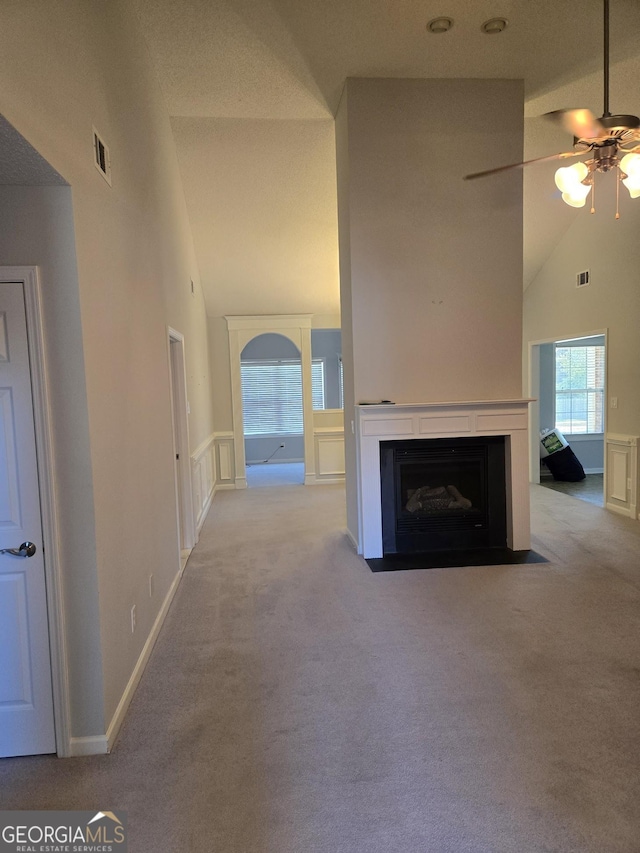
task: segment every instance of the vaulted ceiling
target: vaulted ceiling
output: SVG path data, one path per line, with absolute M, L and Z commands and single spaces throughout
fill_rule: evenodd
M 584 106 L 602 114 L 602 0 L 581 0 L 580 4 L 548 0 L 290 0 L 134 0 L 171 114 L 209 313 L 261 311 L 260 296 L 269 311 L 303 311 L 325 291 L 327 312 L 337 302 L 337 248 L 332 123 L 346 77 L 521 78 L 525 84 L 525 158 L 571 149 L 571 137 L 538 116 L 555 108 Z M 524 171 L 525 205 L 524 286 L 528 284 L 575 217 L 589 213 L 570 209 L 560 202 L 553 184 L 554 163 L 533 166 Z M 635 0 L 611 0 L 611 111 L 639 114 L 640 3 Z M 425 28 L 429 19 L 445 15 L 455 20 L 453 28 L 444 35 L 430 35 Z M 508 19 L 508 28 L 499 35 L 484 35 L 479 28 L 483 21 L 500 15 Z M 470 149 L 467 172 L 495 164 L 477 164 Z

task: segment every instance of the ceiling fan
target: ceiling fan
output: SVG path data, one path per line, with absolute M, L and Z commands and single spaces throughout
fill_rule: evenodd
M 618 198 L 620 180 L 627 188 L 632 198 L 640 197 L 640 118 L 632 115 L 612 115 L 609 110 L 609 0 L 603 0 L 604 8 L 604 108 L 602 117 L 598 118 L 587 108 L 557 110 L 544 115 L 550 119 L 559 123 L 574 136 L 574 150 L 555 154 L 466 175 L 464 180 L 471 180 L 540 162 L 572 158 L 585 154 L 589 155 L 587 159 L 557 170 L 555 180 L 565 202 L 574 207 L 583 207 L 589 193 L 593 188 L 591 213 L 595 213 L 594 200 L 594 174 L 618 169 L 616 188 Z M 616 203 L 616 219 L 620 218 Z

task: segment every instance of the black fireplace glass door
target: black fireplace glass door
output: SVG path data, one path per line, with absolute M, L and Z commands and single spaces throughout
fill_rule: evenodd
M 413 440 L 380 442 L 381 464 L 383 547 L 384 553 L 396 553 L 438 550 L 458 550 L 489 547 L 504 547 L 506 540 L 506 506 L 505 445 L 503 436 L 469 438 Z

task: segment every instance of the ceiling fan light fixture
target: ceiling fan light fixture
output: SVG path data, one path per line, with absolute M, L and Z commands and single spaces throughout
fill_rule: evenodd
M 622 182 L 629 192 L 631 198 L 635 198 L 640 197 L 640 154 L 634 153 L 629 153 L 624 156 L 620 162 L 620 167 L 621 173 L 626 176 L 622 178 Z
M 426 26 L 428 32 L 435 34 L 441 34 L 447 32 L 453 27 L 454 21 L 448 17 L 438 17 L 429 21 Z
M 586 199 L 592 187 L 588 185 L 587 186 L 582 185 L 579 189 L 575 188 L 569 193 L 562 193 L 562 200 L 568 205 L 576 208 L 585 207 Z
M 570 206 L 578 208 L 584 206 L 588 195 L 591 190 L 591 183 L 583 183 L 589 174 L 589 170 L 586 164 L 582 162 L 577 162 L 571 166 L 559 168 L 555 174 L 555 180 L 556 186 L 562 191 L 562 200 Z
M 555 184 L 562 193 L 580 195 L 582 191 L 580 188 L 584 186 L 582 183 L 589 174 L 588 167 L 582 162 L 578 162 L 570 166 L 559 168 L 555 174 Z
M 486 34 L 498 34 L 504 31 L 508 24 L 507 19 L 500 17 L 492 18 L 484 22 L 481 26 L 481 31 Z

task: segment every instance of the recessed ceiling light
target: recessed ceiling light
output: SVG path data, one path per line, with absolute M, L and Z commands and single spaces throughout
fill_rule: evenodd
M 507 19 L 498 17 L 497 18 L 493 18 L 486 21 L 481 25 L 482 32 L 486 34 L 497 34 L 503 32 L 506 28 L 508 23 Z
M 453 25 L 453 19 L 446 17 L 439 17 L 431 20 L 427 23 L 426 27 L 429 32 L 435 34 L 439 34 L 444 33 L 451 29 Z

